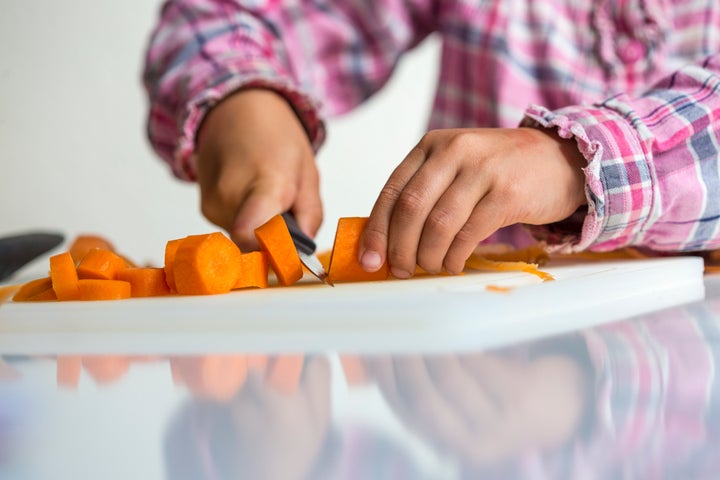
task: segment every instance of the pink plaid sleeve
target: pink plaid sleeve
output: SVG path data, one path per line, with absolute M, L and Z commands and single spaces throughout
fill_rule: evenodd
M 582 152 L 588 161 L 586 170 L 586 194 L 589 206 L 580 235 L 551 226 L 531 227 L 534 235 L 547 240 L 558 250 L 575 251 L 587 249 L 602 251 L 633 245 L 660 251 L 685 251 L 715 249 L 720 247 L 720 179 L 719 171 L 720 147 L 720 55 L 715 55 L 698 64 L 687 66 L 661 81 L 639 98 L 618 95 L 592 107 L 571 106 L 553 111 L 534 106 L 526 112 L 527 117 L 545 127 L 557 127 L 560 135 L 567 138 L 575 137 Z
M 260 1 L 179 0 L 165 2 L 147 51 L 143 79 L 150 101 L 148 136 L 157 153 L 172 165 L 174 174 L 189 181 L 196 177 L 193 155 L 195 133 L 206 112 L 221 99 L 240 88 L 258 86 L 273 89 L 285 97 L 296 110 L 316 150 L 324 138 L 323 117 L 344 112 L 357 105 L 378 90 L 388 79 L 401 53 L 414 46 L 432 30 L 433 18 L 429 1 L 386 0 L 321 2 L 306 0 L 285 1 L 273 0 Z

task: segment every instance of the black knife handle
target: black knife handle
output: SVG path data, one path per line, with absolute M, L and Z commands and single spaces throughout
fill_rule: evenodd
M 21 234 L 0 238 L 0 280 L 7 278 L 20 268 L 40 255 L 56 247 L 64 240 L 64 236 L 56 233 L 33 232 L 31 233 Z
M 282 214 L 282 216 L 287 226 L 297 250 L 306 254 L 313 254 L 316 249 L 316 245 L 313 240 L 304 233 L 300 228 L 292 212 L 288 211 Z

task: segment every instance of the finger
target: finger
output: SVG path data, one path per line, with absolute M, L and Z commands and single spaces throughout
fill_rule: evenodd
M 218 162 L 208 161 L 198 164 L 198 184 L 200 188 L 201 212 L 211 222 L 230 232 L 234 222 L 235 213 L 246 195 L 252 180 L 252 176 L 247 174 L 246 169 L 226 168 L 221 170 Z
M 231 237 L 239 246 L 243 250 L 255 250 L 259 247 L 254 234 L 255 229 L 262 225 L 272 217 L 290 208 L 294 194 L 291 187 L 289 192 L 279 183 L 272 181 L 266 181 L 252 186 L 250 191 L 239 207 L 235 216 L 231 232 Z
M 426 219 L 443 193 L 454 181 L 456 174 L 454 163 L 442 155 L 430 155 L 407 183 L 399 196 L 393 209 L 388 232 L 387 259 L 394 277 L 401 278 L 407 278 L 415 271 L 418 247 Z M 438 263 L 442 265 L 442 257 Z
M 426 159 L 426 153 L 419 145 L 413 148 L 410 152 L 394 171 L 389 178 L 378 197 L 374 205 L 361 238 L 359 250 L 359 261 L 365 270 L 371 272 L 376 271 L 382 266 L 386 259 L 388 234 L 391 217 L 396 202 L 407 183 Z
M 302 176 L 296 200 L 292 208 L 296 220 L 302 231 L 314 238 L 322 223 L 323 217 L 323 207 L 319 190 L 319 173 L 312 159 L 309 165 L 306 165 L 302 172 Z
M 488 237 L 497 230 L 505 225 L 504 221 L 505 217 L 502 200 L 490 192 L 477 203 L 467 221 L 456 234 L 444 258 L 443 266 L 446 271 L 452 274 L 459 274 L 464 268 L 465 262 L 476 248 L 478 243 Z
M 474 209 L 476 203 L 475 199 L 482 198 L 487 187 L 485 182 L 469 175 L 460 174 L 445 191 L 429 213 L 424 224 L 417 251 L 417 264 L 429 273 L 440 273 L 446 256 L 457 234 L 467 222 Z

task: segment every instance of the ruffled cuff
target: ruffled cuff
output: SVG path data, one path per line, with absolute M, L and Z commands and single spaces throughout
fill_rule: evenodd
M 325 126 L 318 113 L 320 109 L 317 102 L 290 82 L 287 75 L 280 73 L 271 65 L 262 65 L 254 64 L 252 71 L 245 72 L 229 69 L 218 73 L 208 82 L 206 87 L 188 101 L 185 108 L 184 116 L 180 122 L 179 136 L 173 157 L 172 166 L 175 175 L 182 179 L 192 181 L 196 180 L 196 158 L 194 154 L 198 129 L 209 110 L 227 96 L 243 88 L 257 87 L 270 89 L 283 96 L 293 108 L 305 129 L 314 151 L 317 152 L 325 138 Z
M 629 245 L 645 224 L 651 209 L 653 195 L 648 152 L 645 144 L 638 139 L 638 134 L 631 124 L 615 111 L 607 108 L 587 107 L 568 107 L 554 111 L 533 104 L 526 112 L 521 126 L 556 128 L 560 138 L 575 138 L 579 149 L 587 161 L 587 167 L 583 168 L 586 179 L 585 189 L 587 205 L 566 220 L 555 224 L 527 227 L 533 236 L 548 243 L 548 247 L 553 251 L 569 253 L 591 249 L 597 251 L 608 251 Z

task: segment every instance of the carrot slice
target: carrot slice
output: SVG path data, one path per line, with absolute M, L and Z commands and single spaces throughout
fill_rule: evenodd
M 78 276 L 73 258 L 69 252 L 66 252 L 50 257 L 50 276 L 52 283 L 52 287 L 56 294 L 58 299 L 62 301 L 69 300 L 75 300 L 79 298 L 78 280 Z
M 4 302 L 5 300 L 9 299 L 20 289 L 21 285 L 19 283 L 14 285 L 9 285 L 0 287 L 0 303 Z
M 364 365 L 359 357 L 352 355 L 341 355 L 339 358 L 348 385 L 355 385 L 366 384 L 368 381 L 368 376 Z
M 124 281 L 114 280 L 86 279 L 80 279 L 78 282 L 79 295 L 78 299 L 87 301 L 98 300 L 113 300 L 126 299 L 131 297 L 131 287 L 130 283 Z
M 165 270 L 161 268 L 126 268 L 118 272 L 116 276 L 117 280 L 128 282 L 131 286 L 131 297 L 147 297 L 162 296 L 170 294 L 170 290 L 166 282 Z
M 69 249 L 69 252 L 75 263 L 79 263 L 90 250 L 97 249 L 107 250 L 114 252 L 115 250 L 113 245 L 106 239 L 100 236 L 87 234 L 88 235 L 80 235 L 75 238 Z
M 386 261 L 376 272 L 366 272 L 362 267 L 358 259 L 360 238 L 367 221 L 367 217 L 344 217 L 339 218 L 332 252 L 328 274 L 333 282 L 384 280 L 389 277 L 389 267 Z
M 26 301 L 41 301 L 56 300 L 57 298 L 52 287 L 52 281 L 49 277 L 45 277 L 27 282 L 20 287 L 13 297 L 13 301 L 19 302 Z
M 268 286 L 268 256 L 266 252 L 262 251 L 255 251 L 241 254 L 240 261 L 241 264 L 239 277 L 233 289 L 239 289 L 252 287 L 265 288 Z
M 255 230 L 255 235 L 261 247 L 268 255 L 270 263 L 277 277 L 280 284 L 286 286 L 292 285 L 302 278 L 303 274 L 303 268 L 295 246 L 287 226 L 281 215 L 276 215 Z
M 177 293 L 174 276 L 174 261 L 177 250 L 184 239 L 175 239 L 167 242 L 166 244 L 164 258 L 164 269 L 166 278 L 166 282 L 169 288 L 172 293 Z
M 77 274 L 80 279 L 89 279 L 114 280 L 118 271 L 128 267 L 123 258 L 115 253 L 108 250 L 94 249 L 88 252 L 77 267 Z
M 548 273 L 538 269 L 538 265 L 536 264 L 519 261 L 494 261 L 488 260 L 480 256 L 473 254 L 465 261 L 465 268 L 477 270 L 492 271 L 520 271 L 535 275 L 544 281 L 553 281 L 554 277 Z
M 118 380 L 126 374 L 130 367 L 130 361 L 127 357 L 112 355 L 96 355 L 92 356 L 86 356 L 82 358 L 82 364 L 84 368 L 97 384 L 107 384 Z
M 236 283 L 240 273 L 240 261 L 241 253 L 238 247 L 230 239 L 220 232 L 215 232 L 208 234 L 190 236 L 183 240 L 177 250 L 173 264 L 175 285 L 178 293 L 192 295 L 225 293 L 231 290 Z
M 61 387 L 75 388 L 78 386 L 81 374 L 82 366 L 82 357 L 73 355 L 63 355 L 56 358 L 56 373 L 57 385 Z
M 300 382 L 304 360 L 304 355 L 280 355 L 275 358 L 271 365 L 265 381 L 271 386 L 275 388 L 278 392 L 289 395 L 294 393 L 297 389 Z

